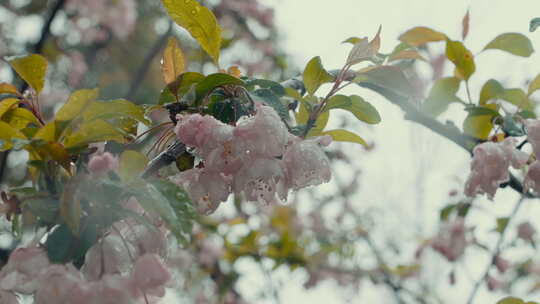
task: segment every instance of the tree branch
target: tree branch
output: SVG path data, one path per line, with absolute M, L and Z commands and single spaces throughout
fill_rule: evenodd
M 147 178 L 156 173 L 162 168 L 169 165 L 173 162 L 182 154 L 186 151 L 186 147 L 183 143 L 177 140 L 172 144 L 164 151 L 160 153 L 160 154 L 150 161 L 147 167 L 140 176 L 143 178 Z
M 48 14 L 48 15 L 41 31 L 40 38 L 37 43 L 30 48 L 30 52 L 35 53 L 41 53 L 43 49 L 45 43 L 47 39 L 50 35 L 50 29 L 51 25 L 57 14 L 65 4 L 66 0 L 58 0 L 53 6 Z M 7 166 L 7 162 L 9 153 L 9 150 L 0 152 L 0 184 L 2 183 Z M 24 92 L 28 88 L 28 84 L 24 81 L 20 88 L 19 92 Z
M 501 251 L 501 247 L 505 237 L 507 229 L 511 221 L 516 215 L 524 200 L 524 197 L 521 197 L 514 207 L 509 217 L 508 216 L 508 221 L 504 229 L 500 234 L 495 246 L 491 252 L 489 261 L 483 274 L 475 284 L 468 298 L 467 304 L 472 304 L 480 286 L 484 283 L 489 274 L 491 268 L 495 262 L 496 258 L 500 255 Z
M 455 126 L 451 124 L 443 124 L 432 117 L 420 111 L 411 103 L 407 97 L 388 89 L 371 83 L 362 82 L 356 84 L 361 87 L 369 89 L 385 97 L 387 100 L 401 108 L 405 113 L 404 118 L 417 123 L 448 139 L 468 152 L 472 155 L 473 148 L 483 141 L 468 135 L 464 134 Z M 529 193 L 523 193 L 523 185 L 514 175 L 510 173 L 510 178 L 508 182 L 501 185 L 501 187 L 509 186 L 517 192 L 528 198 L 533 198 L 537 197 Z M 306 92 L 302 80 L 297 78 L 293 78 L 280 83 L 285 87 L 289 87 L 302 92 Z M 354 73 L 349 73 L 344 80 L 352 80 L 354 77 Z M 335 75 L 340 70 L 334 70 L 329 73 Z
M 173 26 L 172 25 L 172 21 L 169 21 L 169 25 L 168 29 L 154 44 L 144 59 L 143 63 L 134 75 L 133 79 L 131 81 L 130 87 L 128 92 L 125 99 L 132 100 L 139 87 L 146 76 L 147 73 L 155 56 L 159 53 L 166 43 L 168 38 L 171 34 Z

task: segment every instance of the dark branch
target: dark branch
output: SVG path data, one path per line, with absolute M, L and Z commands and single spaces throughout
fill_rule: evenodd
M 153 60 L 159 53 L 166 43 L 168 38 L 173 30 L 172 22 L 169 22 L 169 27 L 167 31 L 156 41 L 144 59 L 143 63 L 135 74 L 131 82 L 129 90 L 126 95 L 126 99 L 131 100 L 135 95 L 143 80 L 144 80 Z
M 162 168 L 169 165 L 174 162 L 175 162 L 178 157 L 186 151 L 186 146 L 180 141 L 176 140 L 173 144 L 171 144 L 168 148 L 153 159 L 149 163 L 146 169 L 141 175 L 142 178 L 147 178 L 156 173 Z

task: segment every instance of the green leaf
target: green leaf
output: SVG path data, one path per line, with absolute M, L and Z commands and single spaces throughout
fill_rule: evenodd
M 333 109 L 343 109 L 351 106 L 352 102 L 350 98 L 347 96 L 339 94 L 338 94 L 329 98 L 326 104 L 326 106 L 325 110 L 327 111 Z
M 261 101 L 267 105 L 273 108 L 284 121 L 289 119 L 288 109 L 283 104 L 280 100 L 278 96 L 276 96 L 272 90 L 264 88 L 258 89 L 250 93 L 250 94 L 255 101 Z
M 64 141 L 64 146 L 67 148 L 71 148 L 83 146 L 92 143 L 112 140 L 121 143 L 128 142 L 124 136 L 127 135 L 118 128 L 103 120 L 98 119 L 81 124 L 78 130 L 67 136 Z
M 460 100 L 456 95 L 460 85 L 460 79 L 453 77 L 449 77 L 445 78 L 441 78 L 433 85 L 427 98 L 422 105 L 422 111 L 431 115 L 435 117 L 439 115 L 445 111 L 450 103 L 455 102 L 459 102 Z
M 505 51 L 515 55 L 525 57 L 529 57 L 534 51 L 532 44 L 528 37 L 522 34 L 518 33 L 505 33 L 498 36 L 493 40 L 489 43 L 486 46 L 483 50 L 493 49 L 497 49 Z
M 353 45 L 354 45 L 364 40 L 367 42 L 367 37 L 362 38 L 356 37 L 351 37 L 347 39 L 342 42 L 343 43 L 349 43 Z
M 97 99 L 99 95 L 99 89 L 84 89 L 73 92 L 64 105 L 58 111 L 55 116 L 55 120 L 62 121 L 66 121 L 71 120 L 80 115 L 88 104 L 93 101 Z
M 169 103 L 174 101 L 178 101 L 180 96 L 186 95 L 192 88 L 194 86 L 206 78 L 203 74 L 195 72 L 186 72 L 179 75 L 174 81 L 170 83 L 164 88 L 160 97 L 159 104 Z
M 446 35 L 442 33 L 426 27 L 416 27 L 409 30 L 403 34 L 399 36 L 399 40 L 408 44 L 412 46 L 420 46 L 429 42 L 443 41 L 447 39 Z
M 243 86 L 246 84 L 240 79 L 235 77 L 228 74 L 220 73 L 215 73 L 209 75 L 201 81 L 196 85 L 195 89 L 197 100 L 201 100 L 203 98 L 216 88 L 221 86 L 228 85 L 234 85 Z
M 170 37 L 168 41 L 167 45 L 164 50 L 161 62 L 162 75 L 166 84 L 174 82 L 179 75 L 184 72 L 185 68 L 185 61 L 183 53 L 177 42 L 176 38 Z
M 177 24 L 184 28 L 199 42 L 201 46 L 210 56 L 216 65 L 219 65 L 219 59 L 221 43 L 221 34 L 222 30 L 217 21 L 213 13 L 207 8 L 201 5 L 196 0 L 161 0 L 168 13 Z
M 303 81 L 306 89 L 309 94 L 313 95 L 322 84 L 331 82 L 334 80 L 334 76 L 333 76 L 326 71 L 322 65 L 321 60 L 319 56 L 318 56 L 311 59 L 307 64 L 304 70 L 303 75 Z
M 42 56 L 37 54 L 31 54 L 24 57 L 14 59 L 8 61 L 12 67 L 23 80 L 38 93 L 43 89 L 44 85 L 47 67 L 48 64 L 46 59 Z
M 263 88 L 270 89 L 276 96 L 281 97 L 285 95 L 286 94 L 285 89 L 280 83 L 271 80 L 263 79 L 254 79 L 246 82 L 246 88 L 247 86 L 249 90 L 253 90 L 252 89 L 251 87 L 256 86 Z
M 505 90 L 503 94 L 500 98 L 520 108 L 521 109 L 530 111 L 534 111 L 534 105 L 533 103 L 528 97 L 522 89 L 516 88 L 512 88 L 514 89 L 505 89 Z
M 77 261 L 83 258 L 90 247 L 97 242 L 98 237 L 97 234 L 98 230 L 94 223 L 90 223 L 90 219 L 82 220 L 80 237 L 77 237 L 71 233 L 69 228 L 67 225 L 63 224 L 55 228 L 48 236 L 45 242 L 45 246 L 49 258 L 52 263 L 64 264 L 71 261 Z
M 366 141 L 356 134 L 346 130 L 340 129 L 337 130 L 333 130 L 322 132 L 321 135 L 330 135 L 334 141 L 345 142 L 357 143 L 362 145 L 368 148 L 368 144 L 365 142 Z
M 2 119 L 3 115 L 8 111 L 14 107 L 17 106 L 20 100 L 15 98 L 7 98 L 0 101 L 0 119 Z
M 536 91 L 540 89 L 540 74 L 538 74 L 529 84 L 528 89 L 528 91 L 527 95 L 529 96 L 535 92 Z
M 80 200 L 77 194 L 81 178 L 74 177 L 65 185 L 63 191 L 61 195 L 59 207 L 59 212 L 62 218 L 74 236 L 79 236 L 80 223 L 81 219 L 82 211 Z
M 498 115 L 497 109 L 497 105 L 493 104 L 487 104 L 484 106 L 472 108 L 480 112 L 470 111 L 463 124 L 463 129 L 465 134 L 481 139 L 487 139 L 493 127 L 492 121 L 495 116 L 494 112 Z
M 442 209 L 441 210 L 439 215 L 441 221 L 446 221 L 451 214 L 453 210 L 457 207 L 457 204 L 451 204 L 446 206 Z
M 532 19 L 530 22 L 530 26 L 529 28 L 530 32 L 534 32 L 540 25 L 540 18 L 537 17 L 537 18 Z
M 498 99 L 503 95 L 505 90 L 502 86 L 498 81 L 494 79 L 489 79 L 483 86 L 480 93 L 480 98 L 479 103 L 480 105 L 484 105 L 489 101 L 493 99 Z
M 496 230 L 498 233 L 503 233 L 505 230 L 509 222 L 509 217 L 499 217 L 501 218 L 497 218 L 496 221 L 497 225 Z
M 121 153 L 119 164 L 119 175 L 123 181 L 127 182 L 138 176 L 145 169 L 148 162 L 148 158 L 143 154 L 139 152 L 132 150 L 126 150 Z
M 456 68 L 457 76 L 467 81 L 475 71 L 475 67 L 474 58 L 473 54 L 467 49 L 465 47 L 462 42 L 458 41 L 454 41 L 447 39 L 446 48 L 446 55 L 449 60 L 453 62 Z
M 377 124 L 382 120 L 378 112 L 369 102 L 365 101 L 362 97 L 355 95 L 351 95 L 350 98 L 352 103 L 350 108 L 346 110 L 348 110 L 356 116 L 360 120 L 370 124 Z
M 83 121 L 88 122 L 99 119 L 106 120 L 114 120 L 131 119 L 148 125 L 151 123 L 145 117 L 145 112 L 143 108 L 125 99 L 115 99 L 117 100 L 103 101 L 93 101 L 88 104 L 82 113 Z
M 322 112 L 317 118 L 314 125 L 309 131 L 307 135 L 307 137 L 319 136 L 320 135 L 327 124 L 329 119 L 329 112 Z
M 359 72 L 357 77 L 352 81 L 359 83 L 365 82 L 374 84 L 391 90 L 406 96 L 412 96 L 416 95 L 415 90 L 408 80 L 401 69 L 393 66 L 379 66 L 374 68 L 368 69 L 367 71 Z
M 144 209 L 150 212 L 158 214 L 164 221 L 173 234 L 176 236 L 179 241 L 186 243 L 190 239 L 191 226 L 184 223 L 190 220 L 190 218 L 179 218 L 179 214 L 178 211 L 182 209 L 177 203 L 173 209 L 171 202 L 172 200 L 180 200 L 179 204 L 188 205 L 189 201 L 186 194 L 177 186 L 176 187 L 175 197 L 170 198 L 162 193 L 157 186 L 146 181 L 140 180 L 136 186 L 132 188 L 135 192 L 139 202 Z M 189 231 L 185 227 L 189 226 Z

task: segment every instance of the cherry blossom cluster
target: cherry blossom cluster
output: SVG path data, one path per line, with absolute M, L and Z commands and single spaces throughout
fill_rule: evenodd
M 435 238 L 431 240 L 430 244 L 433 249 L 441 254 L 447 258 L 451 262 L 455 261 L 465 253 L 465 249 L 469 242 L 466 238 L 466 228 L 464 224 L 464 217 L 458 217 L 452 221 L 445 223 L 441 228 L 439 232 Z
M 125 40 L 135 28 L 137 16 L 137 4 L 135 0 L 124 0 L 120 1 L 106 0 L 96 0 L 92 1 L 76 0 L 69 0 L 66 5 L 66 9 L 77 12 L 75 24 L 80 33 L 83 40 L 87 43 L 95 41 L 101 41 L 107 39 L 107 33 L 98 27 L 98 24 L 110 30 L 114 36 L 121 40 Z M 94 26 L 88 25 L 88 22 L 80 22 L 82 18 L 94 24 Z
M 511 137 L 499 142 L 486 142 L 476 146 L 473 152 L 474 156 L 471 165 L 471 172 L 465 186 L 465 194 L 469 196 L 486 193 L 489 199 L 493 199 L 494 195 L 501 184 L 509 180 L 509 174 L 508 170 L 510 166 L 516 169 L 521 168 L 526 165 L 529 159 L 528 154 L 516 148 L 516 139 Z M 536 160 L 529 165 L 523 184 L 525 193 L 531 190 L 536 193 L 540 193 L 540 162 L 538 158 L 540 155 L 540 120 L 535 120 L 529 119 L 524 122 L 527 132 L 527 140 L 531 144 Z
M 327 145 L 332 141 L 329 136 L 318 137 L 303 140 L 290 134 L 278 115 L 271 107 L 258 104 L 254 115 L 241 117 L 235 126 L 224 124 L 211 116 L 198 114 L 178 115 L 178 122 L 175 131 L 179 139 L 189 147 L 194 148 L 196 153 L 203 161 L 194 168 L 183 172 L 173 177 L 172 181 L 182 186 L 187 192 L 199 211 L 204 214 L 209 214 L 217 208 L 220 202 L 226 201 L 230 193 L 243 194 L 247 200 L 265 203 L 273 203 L 286 200 L 290 189 L 296 190 L 329 181 L 331 177 L 330 164 L 320 145 Z
M 87 304 L 110 303 L 141 303 L 150 297 L 162 297 L 165 292 L 164 285 L 170 280 L 171 275 L 158 255 L 150 253 L 138 257 L 130 273 L 126 275 L 119 273 L 104 273 L 99 279 L 95 280 L 78 270 L 72 265 L 51 264 L 44 249 L 39 247 L 17 248 L 11 255 L 8 262 L 0 272 L 0 298 L 4 304 L 18 304 L 19 300 L 15 294 L 34 294 L 36 303 L 42 304 L 75 303 Z M 109 259 L 111 255 L 103 255 L 104 258 Z M 114 249 L 120 248 L 118 243 Z M 95 246 L 103 246 L 99 244 Z

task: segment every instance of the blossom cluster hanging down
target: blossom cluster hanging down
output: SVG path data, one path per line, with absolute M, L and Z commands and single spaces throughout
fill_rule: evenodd
M 258 103 L 255 115 L 241 117 L 235 126 L 227 125 L 208 115 L 193 114 L 187 115 L 178 115 L 178 121 L 175 132 L 180 140 L 189 147 L 194 148 L 198 156 L 202 158 L 202 165 L 180 173 L 171 179 L 184 188 L 201 213 L 208 214 L 214 211 L 220 203 L 226 200 L 230 193 L 243 194 L 247 200 L 265 203 L 273 203 L 286 200 L 290 189 L 295 190 L 329 181 L 331 177 L 330 164 L 320 145 L 328 145 L 331 141 L 330 136 L 317 137 L 303 140 L 289 133 L 285 125 L 273 108 Z
M 493 199 L 494 195 L 501 184 L 509 181 L 509 174 L 508 170 L 510 166 L 516 169 L 524 167 L 528 162 L 529 158 L 529 154 L 517 149 L 516 146 L 517 141 L 512 136 L 500 142 L 489 142 L 483 143 L 475 147 L 473 151 L 474 156 L 471 165 L 471 172 L 465 186 L 465 194 L 469 196 L 486 193 L 489 199 Z M 536 193 L 540 193 L 540 161 L 537 159 L 540 155 L 540 120 L 527 119 L 524 123 L 527 133 L 527 140 L 531 144 L 536 160 L 529 164 L 528 169 L 523 182 L 524 188 L 524 192 L 531 190 Z

